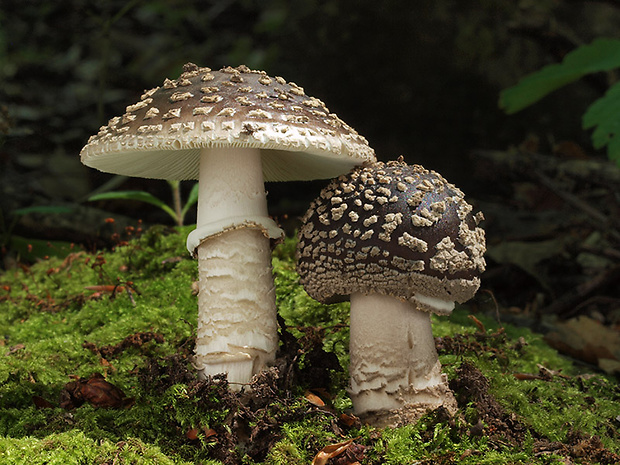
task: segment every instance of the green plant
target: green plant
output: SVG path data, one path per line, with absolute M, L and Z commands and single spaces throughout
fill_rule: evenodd
M 115 191 L 102 193 L 93 195 L 88 198 L 89 201 L 109 200 L 112 199 L 131 200 L 149 203 L 159 208 L 172 217 L 176 225 L 182 226 L 185 216 L 189 210 L 198 200 L 198 183 L 195 183 L 184 206 L 182 205 L 180 191 L 180 181 L 167 181 L 171 188 L 173 196 L 173 207 L 168 205 L 160 199 L 145 191 Z
M 580 46 L 566 55 L 561 63 L 549 65 L 524 77 L 514 86 L 504 90 L 500 93 L 499 106 L 508 114 L 513 114 L 537 102 L 550 93 L 589 74 L 608 71 L 610 86 L 605 95 L 592 103 L 582 117 L 582 129 L 593 129 L 592 138 L 594 148 L 599 149 L 607 146 L 608 156 L 620 166 L 620 81 L 616 81 L 616 75 L 612 72 L 620 67 L 620 39 L 611 39 L 599 38 L 589 44 Z

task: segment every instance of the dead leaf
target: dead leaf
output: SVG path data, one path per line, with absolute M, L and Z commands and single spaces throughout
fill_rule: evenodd
M 208 439 L 212 437 L 217 436 L 217 432 L 214 430 L 210 428 L 203 428 L 203 430 L 205 434 L 205 439 Z
M 350 414 L 343 413 L 339 415 L 338 421 L 342 424 L 347 427 L 351 427 L 352 426 L 360 421 L 359 418 L 354 415 Z
M 544 339 L 550 345 L 562 353 L 597 366 L 609 373 L 620 372 L 620 332 L 605 326 L 595 320 L 584 315 L 561 322 L 556 322 L 554 331 L 547 334 Z
M 123 286 L 119 285 L 94 285 L 92 286 L 85 286 L 84 289 L 89 290 L 90 290 L 101 293 L 115 293 L 122 292 L 124 288 Z
M 5 356 L 8 356 L 13 354 L 19 351 L 20 350 L 25 348 L 25 345 L 23 344 L 17 344 L 15 345 L 10 347 L 8 352 L 5 353 Z
M 60 406 L 66 409 L 70 409 L 80 407 L 84 402 L 88 402 L 95 407 L 104 408 L 123 408 L 128 407 L 133 404 L 133 399 L 127 397 L 121 389 L 105 380 L 103 376 L 98 373 L 94 373 L 90 378 L 86 379 L 75 377 L 75 381 L 67 383 L 61 393 L 61 399 Z
M 549 381 L 553 379 L 555 377 L 560 377 L 566 379 L 570 379 L 570 376 L 563 374 L 561 369 L 559 370 L 552 370 L 547 368 L 540 364 L 537 364 L 538 370 L 539 368 L 539 373 L 542 378 Z
M 332 458 L 336 457 L 346 451 L 353 443 L 354 439 L 351 439 L 340 443 L 329 445 L 323 448 L 314 458 L 311 465 L 326 465 L 328 461 Z
M 539 263 L 552 258 L 562 253 L 565 247 L 566 240 L 561 238 L 551 240 L 534 242 L 524 241 L 518 241 L 502 242 L 495 245 L 489 245 L 487 249 L 487 255 L 496 262 L 503 264 L 511 264 L 517 266 L 536 279 L 539 284 L 544 288 L 552 292 L 552 288 L 544 267 Z
M 32 400 L 35 405 L 37 409 L 52 408 L 56 407 L 53 404 L 42 397 L 34 395 L 33 397 L 32 395 Z
M 198 439 L 199 437 L 200 430 L 197 428 L 191 428 L 186 432 L 186 436 L 188 439 L 193 441 Z M 213 429 L 205 427 L 201 429 L 205 436 L 205 439 L 208 439 L 217 436 L 217 432 Z
M 325 407 L 325 403 L 320 397 L 313 393 L 309 391 L 305 391 L 304 396 L 305 399 L 313 405 L 319 407 Z

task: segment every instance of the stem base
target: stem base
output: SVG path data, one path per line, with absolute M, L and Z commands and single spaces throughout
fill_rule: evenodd
M 441 373 L 441 367 L 435 347 L 429 313 L 418 310 L 412 303 L 387 296 L 376 294 L 365 295 L 356 293 L 351 295 L 350 354 L 351 395 L 355 414 L 388 425 L 398 422 L 409 422 L 431 409 L 443 406 L 453 413 L 456 409 L 456 402 L 447 384 L 446 376 Z

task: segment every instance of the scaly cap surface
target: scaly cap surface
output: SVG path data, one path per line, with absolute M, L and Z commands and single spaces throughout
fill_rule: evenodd
M 146 91 L 138 102 L 127 107 L 123 115 L 112 119 L 91 138 L 81 152 L 81 160 L 85 165 L 107 172 L 149 178 L 172 179 L 198 179 L 199 153 L 202 148 L 215 147 L 249 147 L 262 149 L 264 181 L 308 180 L 334 177 L 363 162 L 375 160 L 374 152 L 365 139 L 328 109 L 322 101 L 306 95 L 303 88 L 280 77 L 270 77 L 265 72 L 251 70 L 245 66 L 229 67 L 216 71 L 189 63 L 184 66 L 184 73 L 176 80 L 166 79 L 162 86 Z
M 298 257 L 298 270 L 302 283 L 310 296 L 323 303 L 331 303 L 346 300 L 354 292 L 384 294 L 407 300 L 418 294 L 443 301 L 464 302 L 474 295 L 480 284 L 479 276 L 484 269 L 485 234 L 478 224 L 482 218 L 481 214 L 472 215 L 472 206 L 465 201 L 463 193 L 437 173 L 416 165 L 408 165 L 400 160 L 396 162 L 380 163 L 358 167 L 351 172 L 332 181 L 312 204 L 303 219 L 303 225 L 299 232 Z M 423 304 L 424 309 L 440 313 L 450 313 L 447 309 L 430 308 Z

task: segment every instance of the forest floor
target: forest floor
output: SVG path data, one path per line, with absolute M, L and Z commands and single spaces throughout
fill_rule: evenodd
M 451 317 L 432 320 L 440 359 L 458 401 L 459 412 L 452 417 L 440 409 L 425 415 L 417 424 L 384 430 L 370 427 L 351 414 L 347 389 L 348 304 L 322 305 L 309 298 L 298 283 L 294 265 L 295 239 L 289 239 L 275 248 L 273 262 L 279 312 L 281 345 L 276 365 L 253 380 L 251 389 L 231 394 L 224 377 L 200 382 L 191 366 L 197 307 L 193 284 L 197 276 L 196 263 L 187 256 L 184 243 L 188 229 L 153 228 L 143 232 L 138 227 L 125 229 L 113 250 L 92 253 L 77 249 L 61 258 L 51 257 L 30 266 L 23 265 L 0 274 L 0 347 L 0 455 L 2 463 L 55 464 L 261 464 L 551 464 L 620 464 L 620 390 L 615 379 L 593 366 L 572 361 L 549 346 L 542 334 L 501 322 L 505 309 L 484 310 L 491 299 L 484 290 L 469 304 L 459 307 Z

